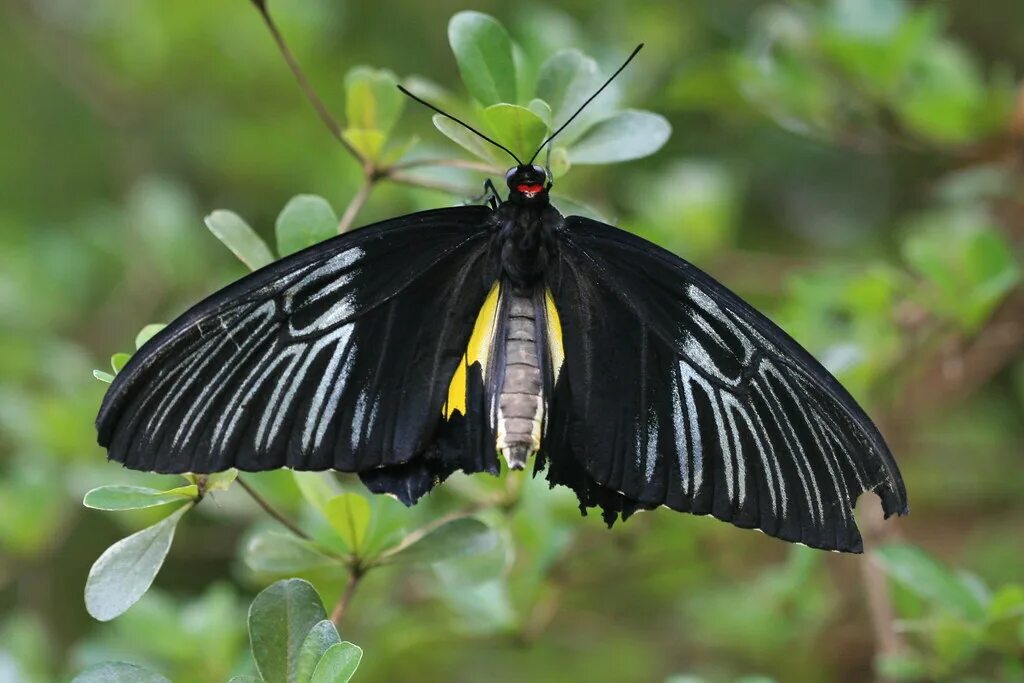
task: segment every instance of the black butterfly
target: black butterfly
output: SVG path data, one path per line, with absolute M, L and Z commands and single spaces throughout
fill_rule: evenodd
M 860 552 L 863 544 L 853 517 L 854 502 L 863 490 L 879 494 L 886 516 L 908 510 L 902 477 L 877 428 L 843 388 L 813 357 L 764 316 L 693 265 L 637 236 L 581 216 L 564 217 L 549 203 L 550 173 L 519 158 L 507 175 L 507 200 L 410 214 L 372 225 L 315 245 L 252 273 L 195 306 L 150 340 L 115 378 L 97 417 L 99 441 L 113 459 L 133 469 L 170 473 L 287 468 L 355 472 L 372 492 L 393 494 L 409 506 L 455 471 L 499 473 L 499 452 L 514 470 L 536 454 L 535 470 L 576 491 L 582 511 L 599 505 L 607 522 L 660 506 L 721 519 L 816 548 Z

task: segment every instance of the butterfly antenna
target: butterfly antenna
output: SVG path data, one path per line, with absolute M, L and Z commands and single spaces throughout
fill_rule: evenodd
M 627 66 L 644 46 L 641 42 L 632 52 L 624 62 L 577 110 L 555 131 L 540 145 L 528 163 L 531 164 L 540 152 L 547 145 L 560 133 L 592 102 Z
M 508 148 L 461 120 L 437 107 L 414 94 L 401 85 L 397 85 L 398 89 L 407 96 L 441 115 L 460 125 L 508 154 L 515 160 L 518 165 L 522 165 L 522 161 Z

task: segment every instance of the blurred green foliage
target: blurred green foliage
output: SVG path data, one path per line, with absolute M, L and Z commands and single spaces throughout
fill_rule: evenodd
M 1024 681 L 1024 361 L 1020 283 L 1024 212 L 1018 81 L 1024 69 L 1024 5 L 1010 0 L 923 2 L 868 0 L 480 3 L 478 13 L 441 3 L 276 2 L 270 9 L 360 162 L 335 143 L 311 112 L 251 3 L 90 3 L 14 0 L 0 8 L 3 155 L 0 188 L 0 681 L 256 681 L 356 680 L 535 681 Z M 463 117 L 527 156 L 641 39 L 648 44 L 636 63 L 561 136 L 550 154 L 559 207 L 619 223 L 691 259 L 759 305 L 825 362 L 878 418 L 904 471 L 915 514 L 897 527 L 900 543 L 883 543 L 863 506 L 870 553 L 864 558 L 826 556 L 702 519 L 656 511 L 607 532 L 596 519 L 580 519 L 572 495 L 527 477 L 455 477 L 410 511 L 344 477 L 278 472 L 247 476 L 244 483 L 300 527 L 303 538 L 266 515 L 233 477 L 181 478 L 127 472 L 105 462 L 91 427 L 105 384 L 137 347 L 190 302 L 252 269 L 331 235 L 356 205 L 355 224 L 468 199 L 510 163 L 499 151 L 406 101 L 395 82 Z M 340 634 L 326 616 L 355 578 Z

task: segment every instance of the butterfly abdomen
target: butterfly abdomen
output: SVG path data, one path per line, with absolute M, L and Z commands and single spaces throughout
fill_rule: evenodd
M 497 403 L 497 446 L 511 469 L 523 469 L 528 457 L 539 449 L 544 407 L 542 370 L 538 351 L 536 313 L 532 294 L 513 290 L 509 295 L 508 312 L 503 343 L 505 347 L 503 377 Z

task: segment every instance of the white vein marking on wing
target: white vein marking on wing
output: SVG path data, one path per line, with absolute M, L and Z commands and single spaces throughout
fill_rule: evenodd
M 269 347 L 257 361 L 253 363 L 249 372 L 237 388 L 229 401 L 218 422 L 213 439 L 213 448 L 219 453 L 223 453 L 228 441 L 236 428 L 238 423 L 255 394 L 259 389 L 268 371 L 267 364 L 281 358 L 278 352 L 280 347 L 276 342 L 272 342 Z M 255 379 L 260 373 L 264 373 L 259 380 Z
M 230 376 L 241 369 L 258 346 L 263 330 L 269 326 L 271 317 L 269 314 L 255 329 L 248 333 L 242 345 L 235 341 L 232 334 L 238 330 L 222 324 L 226 334 L 226 339 L 235 345 L 235 350 L 226 360 L 220 361 L 220 366 L 203 387 L 184 416 L 172 442 L 173 447 L 186 442 L 191 438 L 204 417 L 208 417 L 212 404 L 229 385 Z M 222 409 L 218 422 L 222 422 L 225 413 Z
M 693 460 L 693 483 L 691 496 L 696 498 L 703 484 L 703 443 L 699 425 L 695 399 L 693 393 L 693 387 L 689 380 L 692 370 L 681 360 L 679 364 L 680 372 L 680 379 L 682 383 L 687 410 L 691 449 Z
M 348 350 L 354 325 L 350 323 L 339 329 L 339 336 L 333 352 L 314 393 L 305 421 L 302 438 L 302 450 L 308 453 L 311 445 L 319 446 L 319 437 L 313 445 L 314 430 L 320 433 L 318 428 L 321 420 L 329 420 L 330 416 L 321 412 L 329 393 L 333 393 L 332 386 L 340 384 L 343 391 L 346 378 L 342 378 L 339 372 L 339 368 Z
M 652 481 L 655 469 L 658 453 L 659 423 L 656 411 L 652 407 L 649 412 L 646 427 L 646 445 L 645 462 L 644 466 L 645 470 L 645 478 L 648 483 Z
M 755 348 L 748 337 L 742 334 L 732 318 L 725 313 L 714 299 L 695 285 L 691 284 L 687 286 L 687 294 L 690 300 L 706 313 L 710 315 L 727 327 L 735 336 L 742 346 L 744 351 L 744 362 L 750 359 L 755 352 Z
M 736 480 L 738 492 L 738 505 L 742 506 L 745 502 L 746 492 L 746 465 L 743 450 L 742 440 L 735 420 L 734 413 L 740 413 L 748 425 L 750 425 L 749 419 L 744 415 L 744 408 L 735 396 L 726 392 L 720 392 L 725 414 L 731 434 L 734 439 L 735 448 L 734 453 L 736 464 Z M 771 497 L 774 501 L 774 492 Z
M 169 402 L 155 413 L 156 423 L 152 430 L 154 434 L 161 429 L 164 421 L 187 391 L 194 383 L 198 382 L 203 371 L 228 343 L 231 337 L 227 336 L 215 336 L 210 339 L 213 347 L 210 351 L 205 343 L 189 362 L 190 368 L 170 389 Z M 271 319 L 276 308 L 273 301 L 269 301 L 249 312 L 237 323 L 236 328 L 243 328 L 249 323 L 262 317 L 263 319 L 257 329 L 258 330 Z M 176 443 L 183 427 L 188 422 L 187 418 L 183 419 L 174 439 Z M 195 402 L 187 414 L 191 415 L 195 408 Z M 190 367 L 198 362 L 198 367 Z M 203 392 L 209 387 L 208 383 Z
M 794 439 L 799 447 L 799 452 L 807 469 L 810 481 L 813 488 L 818 508 L 820 522 L 824 523 L 824 505 L 822 496 L 815 472 L 803 444 L 794 431 Z M 813 434 L 813 429 L 807 419 L 803 406 L 803 399 L 794 389 L 787 378 L 777 369 L 773 363 L 766 363 L 765 368 L 775 376 L 778 381 L 789 395 L 794 405 L 796 405 L 804 422 Z M 791 420 L 790 423 L 791 429 L 795 429 Z
M 355 359 L 356 345 L 349 343 L 346 358 L 322 415 L 319 420 L 313 446 L 318 449 L 322 442 L 331 419 L 336 413 L 340 398 L 348 383 L 348 379 Z
M 712 414 L 717 432 L 719 436 L 718 441 L 721 447 L 722 455 L 722 461 L 726 482 L 727 492 L 730 502 L 734 502 L 735 498 L 733 465 L 731 450 L 723 418 L 721 403 L 717 393 L 707 380 L 698 373 L 685 361 L 680 361 L 680 370 L 687 387 L 687 396 L 688 406 L 693 402 L 692 389 L 692 383 L 698 384 L 707 397 L 712 410 Z M 692 409 L 691 424 L 696 432 L 698 428 L 696 422 L 696 410 Z
M 689 447 L 680 392 L 680 384 L 681 378 L 677 378 L 676 371 L 672 370 L 672 421 L 676 444 L 676 451 L 681 480 L 681 496 L 687 496 L 690 488 L 690 478 Z
M 311 347 L 307 344 L 298 344 L 304 351 L 308 350 L 300 367 L 294 371 L 294 377 L 288 377 L 292 373 L 291 368 L 280 378 L 274 393 L 275 399 L 280 393 L 280 389 L 285 388 L 279 403 L 275 406 L 273 398 L 261 422 L 260 431 L 266 433 L 265 445 L 269 447 L 276 437 L 290 409 L 291 405 L 311 366 L 323 350 L 346 335 L 347 326 L 342 326 L 317 340 Z M 268 414 L 271 410 L 275 413 L 271 421 Z
M 787 512 L 788 500 L 788 493 L 785 479 L 781 470 L 777 450 L 768 438 L 768 431 L 756 406 L 751 402 L 751 412 L 757 423 L 757 429 L 752 431 L 758 440 L 758 447 L 762 454 L 763 463 L 766 455 L 771 458 L 771 469 L 765 461 L 766 473 L 770 478 L 774 471 L 774 479 L 778 487 L 778 499 L 777 514 L 784 518 Z M 763 394 L 755 382 L 754 389 L 764 398 Z M 765 440 L 761 442 L 761 435 L 765 436 Z
M 268 435 L 268 429 L 276 409 L 280 402 L 280 396 L 285 386 L 285 380 L 299 363 L 306 348 L 306 344 L 298 344 L 283 348 L 277 356 L 272 358 L 270 363 L 248 392 L 244 401 L 248 402 L 259 392 L 263 385 L 280 365 L 287 360 L 289 364 L 280 375 L 272 393 L 264 407 L 254 439 L 253 447 L 256 452 L 262 452 L 272 439 Z
M 769 370 L 773 369 L 770 363 L 765 362 L 760 369 L 759 376 L 765 381 L 755 383 L 755 387 L 769 407 L 770 412 L 783 437 L 787 443 L 790 455 L 799 457 L 793 457 L 794 466 L 802 485 L 806 501 L 811 504 L 807 507 L 813 524 L 818 524 L 821 519 L 822 504 L 814 477 L 795 430 L 769 379 Z M 807 475 L 801 464 L 801 460 L 806 467 Z M 808 485 L 808 474 L 813 484 Z M 812 498 L 812 489 L 814 494 Z
M 360 391 L 354 406 L 350 436 L 350 444 L 353 451 L 357 450 L 360 440 L 360 434 L 366 414 L 367 410 L 368 397 L 365 388 Z

